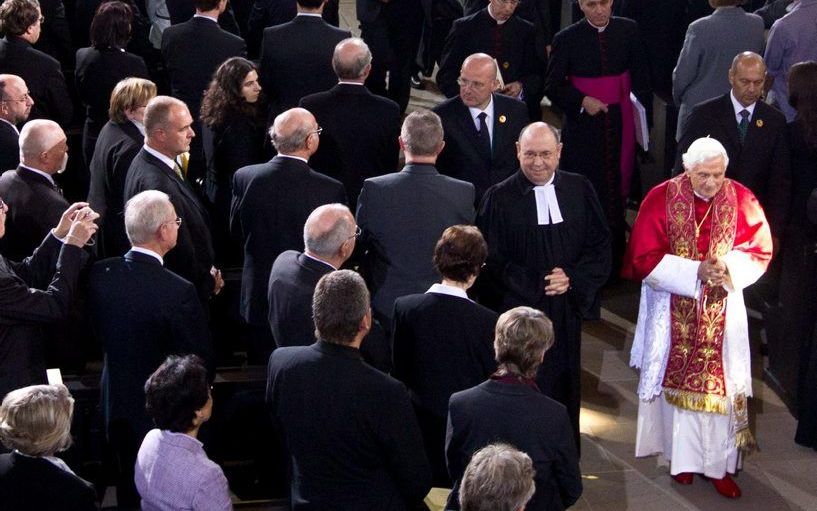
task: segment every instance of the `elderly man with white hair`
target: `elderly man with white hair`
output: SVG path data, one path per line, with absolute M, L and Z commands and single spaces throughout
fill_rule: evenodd
M 20 152 L 20 165 L 15 169 L 6 171 L 0 178 L 0 195 L 9 207 L 6 225 L 6 235 L 0 242 L 0 253 L 14 260 L 21 260 L 30 255 L 53 226 L 57 224 L 69 204 L 64 198 L 54 179 L 54 175 L 61 172 L 66 168 L 68 156 L 67 136 L 57 123 L 49 120 L 37 119 L 26 123 L 21 131 L 19 140 Z
M 638 390 L 639 404 L 636 457 L 661 454 L 670 461 L 670 473 L 679 484 L 692 484 L 695 472 L 710 478 L 719 494 L 732 499 L 740 496 L 740 489 L 729 475 L 742 466 L 741 454 L 755 446 L 748 424 L 747 399 L 752 393 L 747 317 L 742 292 L 765 272 L 772 255 L 772 240 L 765 214 L 753 193 L 740 183 L 724 177 L 729 160 L 723 145 L 713 138 L 701 138 L 693 142 L 683 157 L 685 172 L 654 187 L 644 199 L 631 235 L 622 272 L 625 278 L 643 281 L 637 324 L 630 364 L 641 371 Z

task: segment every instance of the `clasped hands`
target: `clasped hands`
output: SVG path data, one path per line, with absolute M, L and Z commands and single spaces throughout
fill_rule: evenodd
M 55 237 L 63 241 L 67 244 L 79 247 L 85 246 L 96 232 L 99 226 L 94 221 L 101 216 L 91 209 L 87 202 L 78 202 L 71 205 L 62 215 L 58 224 L 52 231 Z
M 544 278 L 546 284 L 544 289 L 547 296 L 561 295 L 568 291 L 570 287 L 570 280 L 562 268 L 556 267 Z
M 728 269 L 724 261 L 713 256 L 711 256 L 700 263 L 697 274 L 698 278 L 708 286 L 713 287 L 722 286 L 729 283 L 729 276 Z

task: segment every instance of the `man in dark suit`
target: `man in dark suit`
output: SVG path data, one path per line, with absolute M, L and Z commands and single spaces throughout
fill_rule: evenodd
M 49 339 L 44 327 L 66 317 L 77 288 L 79 273 L 87 256 L 81 249 L 97 229 L 94 220 L 99 216 L 88 208 L 86 203 L 76 203 L 65 211 L 52 231 L 44 237 L 41 244 L 32 255 L 19 263 L 13 262 L 0 255 L 0 396 L 5 396 L 9 391 L 28 385 L 46 383 L 45 343 Z M 9 211 L 0 194 L 0 240 L 5 234 L 6 215 Z
M 171 25 L 180 24 L 187 21 L 196 14 L 196 4 L 195 0 L 173 0 L 166 2 L 167 10 L 170 20 Z M 217 17 L 217 22 L 221 28 L 237 36 L 241 36 L 241 32 L 231 5 L 228 3 L 225 8 Z
M 485 53 L 498 61 L 504 86 L 498 93 L 524 100 L 528 107 L 530 119 L 535 120 L 541 119 L 541 106 L 543 79 L 545 71 L 545 51 L 537 37 L 535 28 L 532 24 L 513 14 L 518 3 L 492 0 L 487 7 L 474 14 L 455 21 L 446 41 L 436 79 L 441 91 L 449 98 L 458 95 L 458 74 L 465 59 L 475 53 Z
M 472 183 L 476 191 L 475 199 L 477 203 L 489 187 L 503 180 L 516 170 L 517 164 L 515 143 L 521 130 L 529 123 L 529 117 L 525 104 L 518 100 L 495 92 L 499 85 L 496 76 L 496 64 L 489 55 L 478 53 L 465 58 L 459 77 L 459 96 L 448 99 L 433 109 L 440 117 L 443 124 L 446 146 L 438 158 L 437 167 L 441 173 Z
M 430 473 L 419 430 L 405 387 L 394 379 L 366 365 L 360 357 L 359 347 L 372 322 L 369 294 L 362 278 L 353 271 L 341 270 L 326 275 L 318 282 L 313 299 L 313 311 L 318 341 L 310 346 L 280 348 L 273 353 L 269 362 L 266 401 L 273 420 L 280 431 L 292 461 L 291 498 L 293 510 L 322 509 L 375 509 L 384 511 L 416 509 L 430 488 Z
M 211 294 L 217 294 L 224 285 L 220 273 L 213 265 L 213 248 L 207 222 L 206 209 L 196 194 L 182 176 L 180 166 L 176 159 L 180 154 L 189 150 L 190 142 L 195 135 L 191 127 L 193 120 L 185 104 L 177 99 L 165 96 L 157 96 L 149 102 L 144 115 L 145 143 L 130 165 L 125 183 L 124 201 L 145 190 L 158 190 L 168 194 L 176 212 L 183 220 L 178 233 L 178 239 L 175 250 L 167 256 L 166 267 L 195 285 L 200 301 L 206 305 Z
M 30 114 L 33 104 L 33 100 L 23 79 L 15 75 L 4 74 L 0 76 L 0 172 L 17 167 L 19 163 L 19 131 L 17 126 L 25 122 Z
M 69 204 L 63 197 L 54 180 L 54 175 L 64 170 L 67 162 L 67 139 L 61 128 L 53 121 L 39 119 L 27 123 L 21 131 L 20 142 L 22 161 L 17 169 L 6 171 L 0 178 L 0 197 L 4 197 L 9 207 L 6 229 L 6 235 L 0 242 L 0 252 L 5 256 L 14 260 L 21 260 L 31 254 L 48 232 L 58 221 Z
M 89 289 L 89 310 L 94 332 L 101 341 L 105 355 L 101 384 L 103 412 L 106 436 L 116 456 L 119 471 L 117 498 L 120 505 L 138 502 L 133 479 L 133 469 L 139 447 L 145 434 L 154 426 L 145 410 L 144 382 L 168 355 L 195 353 L 212 362 L 210 339 L 205 313 L 192 284 L 163 266 L 164 257 L 176 244 L 180 228 L 179 220 L 167 194 L 153 189 L 139 193 L 130 199 L 125 208 L 125 227 L 133 248 L 123 256 L 106 259 L 95 264 L 91 271 Z
M 320 147 L 311 159 L 311 165 L 319 171 L 339 180 L 345 185 L 351 207 L 354 211 L 363 182 L 367 178 L 395 171 L 398 164 L 399 148 L 397 140 L 400 126 L 400 111 L 398 105 L 389 99 L 373 94 L 363 85 L 372 68 L 372 56 L 366 43 L 356 37 L 342 41 L 336 46 L 331 64 L 340 82 L 331 89 L 301 98 L 300 106 L 310 111 L 323 128 Z
M 246 38 L 252 57 L 257 57 L 260 50 L 261 39 L 265 28 L 283 24 L 292 20 L 297 14 L 297 4 L 289 0 L 255 0 L 248 16 Z M 322 17 L 328 24 L 339 27 L 339 0 L 328 0 L 322 12 Z
M 296 106 L 302 97 L 332 88 L 336 81 L 331 62 L 335 46 L 341 41 L 351 36 L 350 32 L 329 25 L 320 17 L 327 0 L 299 0 L 297 4 L 298 13 L 292 21 L 264 29 L 259 70 L 259 80 L 263 89 L 270 100 L 271 117 Z
M 276 118 L 271 129 L 271 140 L 279 154 L 266 164 L 252 165 L 238 170 L 233 177 L 233 194 L 230 217 L 230 228 L 233 234 L 242 238 L 244 247 L 244 266 L 242 276 L 240 314 L 251 328 L 250 362 L 264 364 L 275 345 L 267 319 L 269 307 L 267 299 L 267 290 L 270 272 L 276 257 L 285 250 L 297 250 L 303 246 L 302 227 L 310 213 L 318 206 L 331 203 L 345 203 L 345 192 L 342 184 L 311 169 L 306 163 L 319 146 L 321 130 L 312 115 L 304 109 L 297 108 L 286 111 Z
M 701 103 L 693 109 L 679 142 L 675 168 L 681 171 L 681 155 L 686 152 L 692 142 L 698 138 L 710 136 L 723 144 L 729 157 L 726 176 L 748 187 L 756 196 L 765 210 L 777 247 L 787 216 L 791 194 L 791 182 L 789 148 L 786 138 L 786 120 L 782 113 L 760 100 L 766 73 L 765 64 L 759 54 L 744 51 L 736 56 L 729 72 L 729 80 L 732 87 L 728 94 Z
M 53 120 L 66 127 L 71 121 L 73 113 L 72 102 L 68 94 L 66 83 L 58 61 L 52 57 L 31 47 L 40 38 L 42 15 L 38 4 L 29 0 L 7 0 L 0 7 L 0 33 L 6 34 L 0 41 L 0 73 L 14 74 L 22 78 L 30 88 L 30 94 L 34 102 L 30 115 L 32 119 L 45 118 Z
M 405 153 L 406 165 L 400 172 L 368 179 L 364 183 L 358 202 L 356 217 L 362 232 L 361 244 L 366 253 L 365 267 L 373 293 L 373 309 L 383 325 L 390 325 L 395 298 L 424 291 L 438 279 L 431 260 L 436 242 L 447 227 L 458 224 L 471 224 L 474 219 L 474 188 L 472 184 L 439 174 L 433 165 L 444 146 L 442 125 L 438 116 L 430 111 L 414 111 L 407 116 L 401 128 L 400 145 Z

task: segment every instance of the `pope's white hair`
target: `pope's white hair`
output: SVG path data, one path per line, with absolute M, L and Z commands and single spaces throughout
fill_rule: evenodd
M 726 168 L 729 162 L 729 158 L 726 150 L 720 142 L 713 138 L 709 137 L 704 137 L 696 140 L 690 145 L 687 151 L 682 157 L 684 167 L 688 170 L 702 163 L 711 161 L 718 158 L 723 158 L 723 163 Z

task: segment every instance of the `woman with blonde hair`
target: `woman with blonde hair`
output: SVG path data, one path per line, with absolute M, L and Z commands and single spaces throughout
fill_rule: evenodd
M 4 509 L 93 510 L 97 509 L 95 492 L 91 484 L 78 477 L 55 453 L 67 449 L 72 443 L 70 432 L 74 401 L 66 387 L 62 385 L 35 385 L 18 389 L 8 393 L 0 406 L 0 441 L 13 452 L 0 455 L 0 501 Z

